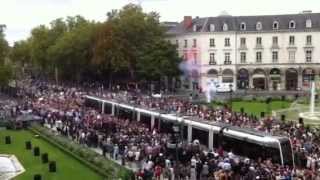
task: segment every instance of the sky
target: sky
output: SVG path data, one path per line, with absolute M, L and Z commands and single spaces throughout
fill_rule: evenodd
M 215 0 L 1 0 L 0 11 L 0 24 L 4 24 L 8 27 L 5 31 L 7 39 L 11 45 L 16 41 L 26 39 L 30 34 L 31 29 L 41 24 L 48 24 L 54 19 L 68 16 L 81 15 L 90 20 L 103 21 L 106 17 L 106 13 L 113 9 L 119 9 L 129 3 L 140 3 L 142 6 L 145 12 L 157 11 L 161 17 L 161 21 L 182 21 L 183 16 L 189 15 L 194 17 L 197 16 L 202 17 L 215 16 L 219 15 L 222 11 L 228 12 L 228 14 L 236 16 L 245 15 L 258 15 L 281 14 L 287 14 L 298 13 L 304 10 L 310 10 L 320 13 L 320 0 L 261 0 L 223 0 L 219 1 Z

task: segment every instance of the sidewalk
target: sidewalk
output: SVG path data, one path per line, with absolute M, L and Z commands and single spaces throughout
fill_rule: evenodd
M 130 162 L 126 161 L 125 163 L 125 167 L 133 171 L 134 172 L 135 172 L 140 169 L 138 168 L 143 166 L 141 164 L 139 167 L 138 163 L 134 162 Z M 121 161 L 122 158 L 120 154 L 117 160 L 116 160 L 111 157 L 109 153 L 106 153 L 106 154 L 105 158 L 114 162 L 121 166 L 122 166 Z M 102 156 L 103 155 L 102 150 L 101 148 L 89 148 L 89 149 Z M 57 130 L 55 125 L 51 128 L 49 124 L 45 124 L 44 126 L 49 129 L 50 129 L 55 132 L 57 133 Z M 70 140 L 71 142 L 72 140 L 68 137 Z M 85 146 L 87 147 L 86 144 Z M 73 142 L 75 142 L 74 140 Z
M 137 172 L 135 171 L 139 170 L 139 166 L 138 163 L 134 162 L 130 162 L 126 161 L 125 163 L 125 167 L 133 171 L 133 172 Z M 108 152 L 107 154 L 106 152 L 106 156 L 105 157 L 109 160 L 110 160 L 114 162 L 121 166 L 122 166 L 121 163 L 121 155 L 119 155 L 118 160 L 113 159 Z M 89 148 L 93 151 L 100 155 L 102 155 L 102 150 L 99 148 Z

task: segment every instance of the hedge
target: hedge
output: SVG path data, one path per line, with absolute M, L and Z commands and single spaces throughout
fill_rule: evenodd
M 57 135 L 48 129 L 43 127 L 39 125 L 33 125 L 28 129 L 35 134 L 38 134 L 42 138 L 55 146 L 66 153 L 72 156 L 79 161 L 92 169 L 96 172 L 108 179 L 116 177 L 118 179 L 127 180 L 134 176 L 134 173 L 130 170 L 110 160 L 86 147 L 80 145 L 76 143 L 61 135 Z

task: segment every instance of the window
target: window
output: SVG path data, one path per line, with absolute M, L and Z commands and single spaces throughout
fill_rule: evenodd
M 246 30 L 246 23 L 242 22 L 240 26 L 241 31 L 242 30 Z
M 273 21 L 273 29 L 277 30 L 278 28 L 279 30 L 279 24 L 276 20 L 274 23 Z
M 293 63 L 295 60 L 295 53 L 297 52 L 293 51 L 289 51 L 289 62 Z
M 242 63 L 246 63 L 246 52 L 241 52 L 240 55 L 240 62 Z
M 194 60 L 193 64 L 197 64 L 197 53 L 193 53 L 193 60 Z
M 209 29 L 210 33 L 211 32 L 215 31 L 215 27 L 214 24 L 210 24 Z
M 223 26 L 223 31 L 228 31 L 228 26 L 225 22 Z
M 225 47 L 229 47 L 230 45 L 230 38 L 225 38 Z
M 294 29 L 295 27 L 295 21 L 291 20 L 289 23 L 289 27 L 290 29 Z
M 179 47 L 179 40 L 176 40 L 176 46 Z
M 257 37 L 256 40 L 256 44 L 257 46 L 261 46 L 262 44 L 262 38 L 261 37 Z
M 273 51 L 272 54 L 272 62 L 274 63 L 278 62 L 278 52 L 277 51 Z
M 188 46 L 188 41 L 186 40 L 184 40 L 184 48 L 187 48 Z
M 215 65 L 216 64 L 215 59 L 215 53 L 210 53 L 209 65 Z
M 211 38 L 209 43 L 210 47 L 215 47 L 215 39 Z
M 188 56 L 187 53 L 184 53 L 183 58 L 184 60 L 188 60 Z
M 257 63 L 261 63 L 262 61 L 262 52 L 256 52 L 256 61 Z
M 261 22 L 257 22 L 256 26 L 256 30 L 262 30 L 262 23 Z
M 224 64 L 227 64 L 225 65 L 230 64 L 231 64 L 230 55 L 229 51 L 228 53 L 225 53 L 225 59 Z
M 240 38 L 240 44 L 241 46 L 245 46 L 246 44 L 246 38 Z
M 195 39 L 193 39 L 193 46 L 194 48 L 197 47 L 197 40 Z
M 307 19 L 306 22 L 306 28 L 312 28 L 312 23 L 311 19 Z
M 311 45 L 312 43 L 312 36 L 310 35 L 309 34 L 306 38 L 306 43 L 307 45 Z
M 311 62 L 312 60 L 312 50 L 307 50 L 306 53 L 306 62 Z
M 294 45 L 295 43 L 295 37 L 293 36 L 289 36 L 289 45 Z
M 276 36 L 275 35 L 272 39 L 273 46 L 274 45 L 278 45 L 278 37 Z
M 194 25 L 193 27 L 193 31 L 196 32 L 197 32 L 197 25 Z

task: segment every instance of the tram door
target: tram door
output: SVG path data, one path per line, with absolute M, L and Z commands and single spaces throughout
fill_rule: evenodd
M 150 129 L 151 127 L 151 116 L 146 114 L 140 113 L 140 121 Z
M 112 104 L 104 103 L 104 113 L 107 114 L 111 114 L 112 112 Z
M 206 130 L 198 129 L 193 127 L 192 130 L 192 141 L 197 140 L 195 139 L 199 140 L 200 144 L 204 145 L 208 147 L 208 142 L 209 132 Z

